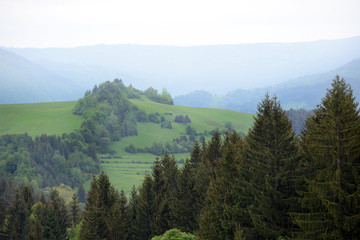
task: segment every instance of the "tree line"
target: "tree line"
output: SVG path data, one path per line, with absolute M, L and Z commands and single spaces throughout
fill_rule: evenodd
M 66 226 L 82 239 L 157 239 L 171 228 L 190 233 L 202 239 L 358 239 L 360 228 L 360 119 L 359 110 L 350 86 L 337 76 L 333 81 L 332 87 L 306 122 L 305 127 L 299 137 L 295 135 L 290 121 L 277 99 L 267 96 L 259 103 L 253 126 L 245 137 L 233 131 L 222 135 L 217 131 L 208 142 L 195 142 L 192 151 L 183 168 L 179 169 L 174 158 L 167 153 L 154 161 L 151 174 L 146 175 L 140 188 L 133 187 L 129 198 L 122 192 L 118 193 L 111 184 L 105 173 L 93 177 L 82 219 L 72 229 L 68 221 Z M 28 218 L 29 212 L 34 213 L 36 204 L 27 200 L 30 192 L 24 187 L 9 207 L 3 211 L 3 235 L 11 239 L 29 239 L 12 237 L 10 228 L 4 228 L 11 219 Z M 69 232 L 61 236 L 62 230 L 58 230 L 58 237 L 45 236 L 46 228 L 35 217 L 25 221 L 24 234 L 29 234 L 37 228 L 45 239 L 65 239 L 70 236 Z M 51 209 L 51 194 L 49 199 L 41 200 Z M 16 198 L 23 199 L 21 204 L 17 202 Z M 54 223 L 55 227 L 63 224 Z M 57 216 L 57 212 L 50 216 Z M 17 211 L 11 209 L 22 209 Z
M 131 212 L 127 230 L 130 237 L 121 239 L 150 239 L 173 228 L 192 233 L 202 239 L 276 239 L 280 238 L 309 239 L 358 239 L 360 228 L 360 191 L 360 118 L 358 104 L 353 96 L 351 87 L 342 79 L 337 76 L 320 104 L 306 121 L 305 128 L 299 138 L 295 135 L 290 121 L 277 99 L 267 96 L 259 103 L 257 115 L 253 126 L 244 138 L 235 132 L 229 133 L 222 137 L 217 131 L 208 143 L 195 143 L 191 156 L 182 169 L 178 169 L 175 159 L 166 153 L 162 158 L 155 161 L 151 175 L 146 176 L 138 192 L 133 189 L 127 211 Z M 84 220 L 84 226 L 91 223 Z

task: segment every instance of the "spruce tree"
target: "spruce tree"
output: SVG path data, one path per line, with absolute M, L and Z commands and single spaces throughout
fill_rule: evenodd
M 156 209 L 154 208 L 155 196 L 153 188 L 154 182 L 150 175 L 145 175 L 142 185 L 139 191 L 138 205 L 136 221 L 137 231 L 137 239 L 141 240 L 145 239 L 149 239 L 154 236 L 154 231 L 152 226 L 154 219 L 154 212 Z
M 124 210 L 125 212 L 126 198 L 124 203 L 116 193 L 114 188 L 111 184 L 107 175 L 103 171 L 97 180 L 95 176 L 94 176 L 91 183 L 91 187 L 89 192 L 85 210 L 83 223 L 80 232 L 80 239 L 126 239 L 127 230 L 127 226 L 125 226 L 123 221 L 125 217 Z
M 68 235 L 67 232 L 67 228 L 70 227 L 70 222 L 68 216 L 67 208 L 66 208 L 64 200 L 60 196 L 56 189 L 51 190 L 49 199 L 45 207 L 45 211 L 42 220 L 42 224 L 44 231 L 44 237 L 47 239 L 67 239 Z
M 306 160 L 304 164 L 307 170 L 306 181 L 308 185 L 307 191 L 302 192 L 300 202 L 304 208 L 303 212 L 293 213 L 293 218 L 296 224 L 300 226 L 305 233 L 305 238 L 318 239 L 358 239 L 360 234 L 360 147 L 360 120 L 358 104 L 355 100 L 351 87 L 342 79 L 337 75 L 332 84 L 332 88 L 327 93 L 318 107 L 314 111 L 314 115 L 307 120 L 305 130 L 302 134 L 302 147 L 306 155 Z
M 209 187 L 206 196 L 205 205 L 200 217 L 200 236 L 204 239 L 233 239 L 236 231 L 237 223 L 234 219 L 233 207 L 236 203 L 236 195 L 234 192 L 234 184 L 238 178 L 237 165 L 239 158 L 242 141 L 239 135 L 235 132 L 231 133 L 232 134 L 227 133 L 222 148 L 222 156 L 219 160 L 215 170 L 216 178 L 211 179 Z
M 80 239 L 86 240 L 87 239 L 92 239 L 96 240 L 101 239 L 101 238 L 98 231 L 99 228 L 98 219 L 101 215 L 100 209 L 99 206 L 99 196 L 98 198 L 99 191 L 96 177 L 94 175 L 91 182 L 90 190 L 89 190 L 86 204 L 83 222 L 80 232 Z
M 271 99 L 267 94 L 265 98 L 258 107 L 258 111 L 254 125 L 246 137 L 243 154 L 244 159 L 249 163 L 251 162 L 250 169 L 252 174 L 250 179 L 251 193 L 253 198 L 253 202 L 248 209 L 253 224 L 258 234 L 257 238 L 271 239 L 275 239 L 280 236 L 290 236 L 292 229 L 291 220 L 288 213 L 295 203 L 296 191 L 298 180 L 295 174 L 295 171 L 299 161 L 299 153 L 291 123 L 276 98 Z
M 74 225 L 78 224 L 80 215 L 80 210 L 79 205 L 78 198 L 76 193 L 74 193 L 72 197 L 72 199 L 70 203 L 70 219 L 72 224 Z
M 179 175 L 177 185 L 177 190 L 175 194 L 174 207 L 173 211 L 174 227 L 175 227 L 185 232 L 194 232 L 194 230 L 198 228 L 197 219 L 199 213 L 196 202 L 197 202 L 198 198 L 195 188 L 195 170 L 194 165 L 190 160 L 186 160 L 185 164 Z
M 154 163 L 152 176 L 154 184 L 153 186 L 154 194 L 154 216 L 153 221 L 151 227 L 155 235 L 159 235 L 162 234 L 173 226 L 174 222 L 173 218 L 174 202 L 174 193 L 176 192 L 178 172 L 177 164 L 173 156 L 171 157 L 166 151 L 161 160 L 157 159 Z
M 139 197 L 135 186 L 133 186 L 131 190 L 131 192 L 129 202 L 129 206 L 128 213 L 129 219 L 128 230 L 129 228 L 128 240 L 133 240 L 137 239 L 136 236 L 137 229 L 136 226 L 136 219 L 138 207 Z
M 219 159 L 221 156 L 221 149 L 222 145 L 220 132 L 216 131 L 211 139 L 208 144 L 203 143 L 203 147 L 201 157 L 201 161 L 196 171 L 196 175 L 195 190 L 198 198 L 196 202 L 198 213 L 200 213 L 204 205 L 207 191 L 211 180 L 216 178 L 215 170 L 218 164 Z
M 29 217 L 31 213 L 31 208 L 33 204 L 33 200 L 31 191 L 26 185 L 21 191 L 16 189 L 15 197 L 9 211 L 9 216 L 7 222 L 7 235 L 9 239 L 24 239 L 28 237 L 30 230 L 30 224 Z

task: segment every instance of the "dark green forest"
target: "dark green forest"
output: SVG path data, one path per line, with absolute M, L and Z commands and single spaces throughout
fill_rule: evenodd
M 357 239 L 360 234 L 360 123 L 359 107 L 350 85 L 338 76 L 332 82 L 332 86 L 312 113 L 296 112 L 285 112 L 277 98 L 266 95 L 259 104 L 253 125 L 246 136 L 233 131 L 222 133 L 216 131 L 208 141 L 195 141 L 189 158 L 181 169 L 177 164 L 176 159 L 167 152 L 155 160 L 150 174 L 145 176 L 141 186 L 134 186 L 129 197 L 122 191 L 116 191 L 106 174 L 100 170 L 96 153 L 107 153 L 109 144 L 125 136 L 136 135 L 136 122 L 150 120 L 147 115 L 129 102 L 127 98 L 137 98 L 144 94 L 154 94 L 153 90 L 143 92 L 124 86 L 120 80 L 104 83 L 87 92 L 77 105 L 73 113 L 83 115 L 85 120 L 80 130 L 60 136 L 42 136 L 32 139 L 26 135 L 5 135 L 0 138 L 1 173 L 0 186 L 0 239 L 212 239 Z M 46 186 L 55 186 L 64 183 L 80 189 L 67 204 L 55 188 L 45 195 L 41 189 Z M 295 132 L 290 118 L 297 115 L 307 117 L 304 125 Z M 84 201 L 85 195 L 82 185 L 87 179 L 91 179 L 90 189 L 87 194 L 84 208 L 80 208 L 80 202 Z M 153 99 L 161 98 L 172 105 L 167 91 Z M 181 121 L 192 121 L 184 116 Z

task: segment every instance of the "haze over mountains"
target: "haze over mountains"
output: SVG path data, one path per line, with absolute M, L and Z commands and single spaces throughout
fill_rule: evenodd
M 0 51 L 0 96 L 0 103 L 39 102 L 46 101 L 75 100 L 81 97 L 84 91 L 104 81 L 120 78 L 126 83 L 143 90 L 151 86 L 157 89 L 166 88 L 174 97 L 198 90 L 202 90 L 214 95 L 225 95 L 248 100 L 256 106 L 257 101 L 250 97 L 254 95 L 251 89 L 263 89 L 271 86 L 271 93 L 274 89 L 279 97 L 290 91 L 280 89 L 294 88 L 301 89 L 293 83 L 289 85 L 278 85 L 292 79 L 296 79 L 295 83 L 300 82 L 303 86 L 303 81 L 299 77 L 330 72 L 328 81 L 334 77 L 332 71 L 360 57 L 360 36 L 354 38 L 298 43 L 268 43 L 185 47 L 133 45 L 101 45 L 70 48 L 7 48 Z M 207 106 L 212 107 L 223 107 L 237 110 L 253 112 L 253 107 L 246 109 L 233 105 L 229 106 L 224 99 L 216 98 L 211 100 Z M 300 103 L 285 103 L 289 106 L 300 107 L 314 107 L 304 99 L 299 99 Z M 175 103 L 184 104 L 176 98 Z M 355 60 L 355 71 L 358 66 Z M 326 75 L 318 75 L 323 79 Z M 202 106 L 199 98 L 198 106 Z M 305 89 L 305 95 L 310 91 Z M 316 77 L 312 79 L 321 79 Z
M 245 90 L 240 88 L 229 92 L 225 95 L 217 96 L 205 91 L 195 91 L 185 95 L 175 97 L 173 102 L 177 105 L 199 107 L 221 108 L 244 112 L 255 113 L 257 108 L 257 104 L 263 99 L 266 93 L 277 96 L 281 103 L 284 109 L 288 109 L 292 108 L 296 109 L 303 108 L 307 110 L 311 110 L 318 104 L 321 102 L 321 98 L 326 94 L 326 90 L 331 88 L 331 81 L 337 75 L 343 78 L 350 84 L 354 91 L 354 95 L 358 100 L 360 97 L 360 57 L 340 67 L 328 72 L 301 77 L 291 80 L 269 87 L 265 87 L 254 89 Z

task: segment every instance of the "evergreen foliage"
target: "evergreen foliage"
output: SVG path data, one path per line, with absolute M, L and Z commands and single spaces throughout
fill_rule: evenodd
M 305 233 L 306 238 L 315 239 L 358 239 L 360 232 L 360 209 L 359 205 L 360 193 L 360 120 L 358 104 L 355 100 L 351 87 L 342 79 L 337 75 L 332 84 L 332 88 L 328 90 L 320 105 L 314 110 L 314 114 L 306 123 L 306 128 L 302 135 L 302 147 L 307 157 L 305 162 L 307 190 L 302 192 L 300 202 L 304 209 L 302 212 L 293 213 L 293 217 L 295 222 Z
M 248 209 L 249 214 L 256 232 L 257 238 L 270 239 L 274 239 L 280 236 L 289 236 L 293 227 L 288 212 L 295 206 L 296 188 L 299 181 L 295 173 L 299 160 L 299 154 L 297 145 L 291 123 L 282 109 L 276 98 L 270 99 L 267 94 L 265 98 L 258 106 L 258 113 L 255 119 L 254 127 L 251 129 L 245 139 L 243 154 L 244 162 L 248 164 L 251 174 L 249 181 L 252 202 Z
M 207 192 L 207 196 L 205 201 L 205 205 L 200 216 L 200 236 L 204 239 L 233 239 L 236 229 L 236 222 L 234 222 L 234 216 L 233 207 L 236 203 L 236 194 L 234 191 L 234 184 L 236 179 L 238 179 L 237 165 L 239 160 L 239 155 L 242 143 L 241 137 L 235 132 L 226 134 L 222 150 L 222 156 L 218 161 L 217 166 L 214 170 L 216 177 L 211 179 Z
M 184 167 L 180 171 L 177 182 L 177 190 L 175 194 L 173 214 L 173 219 L 176 219 L 173 226 L 185 232 L 194 232 L 198 228 L 199 202 L 199 197 L 195 186 L 196 182 L 196 175 L 199 165 L 201 161 L 201 150 L 199 145 L 197 141 L 196 141 L 192 152 L 190 160 L 186 160 Z
M 126 210 L 127 200 L 123 193 L 121 197 L 117 195 L 114 188 L 111 184 L 107 175 L 103 172 L 99 175 L 98 179 L 94 176 L 91 183 L 91 187 L 89 192 L 84 215 L 83 223 L 80 232 L 80 239 L 102 239 L 106 238 L 113 239 L 126 239 L 127 234 L 126 215 Z
M 149 239 L 155 235 L 153 229 L 152 224 L 154 220 L 155 212 L 156 209 L 154 207 L 155 201 L 154 186 L 154 182 L 150 175 L 146 175 L 144 179 L 141 187 L 139 190 L 139 198 L 137 210 L 136 223 L 137 230 L 136 239 Z
M 195 139 L 188 141 L 186 135 L 174 140 L 174 145 L 183 142 L 194 143 L 190 157 L 179 170 L 175 158 L 165 150 L 174 147 L 169 144 L 164 145 L 155 143 L 153 147 L 163 157 L 155 159 L 151 174 L 146 176 L 138 190 L 134 186 L 128 199 L 123 190 L 117 193 L 104 172 L 97 176 L 93 176 L 87 196 L 84 215 L 80 213 L 79 202 L 85 202 L 85 193 L 82 183 L 99 170 L 96 154 L 100 149 L 106 149 L 111 138 L 108 124 L 118 106 L 132 108 L 124 101 L 126 93 L 137 99 L 142 93 L 131 87 L 124 87 L 120 81 L 108 82 L 87 93 L 79 107 L 83 114 L 91 117 L 84 122 L 81 130 L 59 136 L 43 135 L 32 140 L 27 134 L 0 136 L 0 239 L 122 239 L 127 240 L 160 239 L 198 239 L 185 231 L 195 234 L 202 239 L 358 239 L 360 231 L 360 110 L 349 85 L 337 76 L 333 82 L 332 87 L 307 121 L 300 139 L 296 137 L 289 119 L 277 100 L 266 95 L 264 99 L 258 106 L 258 112 L 253 126 L 245 137 L 235 132 L 220 134 L 217 130 L 207 144 L 203 137 L 201 145 Z M 50 186 L 63 181 L 78 187 L 78 194 L 74 193 L 68 206 L 55 188 L 40 196 L 39 187 Z M 126 118 L 126 114 L 134 114 L 131 110 L 117 115 Z M 193 136 L 192 127 L 187 127 L 188 132 Z M 29 187 L 21 182 L 30 182 Z M 116 96 L 121 89 L 122 96 Z M 109 115 L 103 114 L 110 109 Z M 232 129 L 229 122 L 227 128 Z

